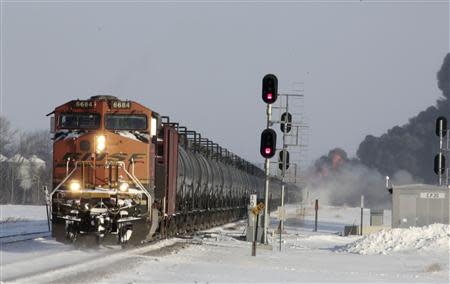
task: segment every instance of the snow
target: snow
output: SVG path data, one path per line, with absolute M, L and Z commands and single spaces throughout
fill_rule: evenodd
M 48 226 L 47 221 L 46 210 L 45 206 L 17 205 L 0 205 L 0 236 L 4 236 L 23 233 L 40 232 L 48 231 Z
M 65 139 L 75 139 L 80 137 L 84 135 L 85 133 L 85 131 L 75 130 L 59 130 L 59 131 L 55 133 L 55 137 L 57 137 L 55 141 L 57 141 Z
M 36 166 L 34 167 L 44 168 L 46 163 L 44 163 L 46 162 L 35 155 L 32 155 L 29 159 L 30 163 L 34 164 Z
M 305 217 L 298 216 L 299 207 L 291 205 L 288 210 L 280 252 L 277 233 L 269 236 L 271 247 L 258 245 L 256 258 L 251 256 L 251 243 L 243 240 L 246 222 L 242 221 L 201 232 L 192 239 L 173 238 L 135 249 L 125 250 L 115 247 L 102 247 L 98 249 L 77 249 L 72 246 L 60 244 L 49 238 L 41 238 L 30 241 L 1 245 L 1 281 L 15 280 L 21 283 L 196 283 L 212 283 L 249 282 L 253 283 L 346 282 L 362 283 L 373 282 L 408 282 L 449 283 L 449 267 L 448 234 L 448 225 L 437 224 L 422 228 L 399 229 L 387 230 L 363 237 L 357 236 L 344 237 L 339 235 L 345 225 L 357 223 L 360 212 L 358 208 L 320 206 L 318 232 L 311 232 L 314 218 L 309 207 Z M 0 206 L 2 213 L 1 221 L 15 218 L 21 222 L 24 230 L 34 230 L 32 222 L 46 222 L 45 206 Z M 276 228 L 278 220 L 271 218 L 271 228 Z M 4 224 L 15 224 L 9 221 Z
M 0 222 L 3 222 L 8 219 L 34 220 L 43 220 L 47 218 L 46 213 L 46 206 L 23 205 L 0 205 Z
M 129 131 L 116 131 L 117 135 L 118 133 L 119 135 L 133 140 L 140 141 L 134 134 Z
M 142 142 L 142 138 L 143 139 L 147 141 L 151 138 L 150 137 L 148 134 L 139 132 L 137 131 L 115 131 L 115 133 L 123 137 L 124 137 L 141 142 Z
M 17 154 L 7 160 L 10 162 L 17 163 L 21 163 L 25 161 L 27 161 L 27 159 L 21 155 L 19 154 Z
M 365 236 L 362 238 L 342 248 L 342 251 L 361 254 L 388 254 L 393 252 L 406 251 L 419 251 L 423 250 L 448 251 L 450 238 L 450 230 L 449 225 L 439 224 L 433 224 L 425 227 L 413 227 L 406 229 L 400 229 L 400 228 L 385 230 Z

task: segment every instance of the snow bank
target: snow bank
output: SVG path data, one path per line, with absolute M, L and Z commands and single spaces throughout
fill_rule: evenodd
M 439 224 L 434 224 L 429 226 L 419 227 L 412 227 L 408 229 L 390 229 L 367 235 L 343 247 L 338 247 L 337 251 L 361 254 L 388 254 L 389 252 L 426 250 L 431 250 L 448 251 L 449 247 L 450 231 L 449 225 Z
M 43 220 L 47 220 L 46 211 L 46 206 L 24 205 L 0 205 L 0 223 L 17 222 L 22 221 Z

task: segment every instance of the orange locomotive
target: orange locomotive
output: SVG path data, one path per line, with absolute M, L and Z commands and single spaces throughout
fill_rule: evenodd
M 249 193 L 262 189 L 263 173 L 260 169 L 222 148 L 194 131 L 190 131 L 136 102 L 120 100 L 112 96 L 94 96 L 87 100 L 74 100 L 58 107 L 50 114 L 54 114 L 53 188 L 50 194 L 52 218 L 52 234 L 60 242 L 91 241 L 125 244 L 130 243 L 136 244 L 144 241 L 217 225 L 245 216 Z

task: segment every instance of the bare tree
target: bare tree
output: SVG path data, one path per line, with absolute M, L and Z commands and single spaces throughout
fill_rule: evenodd
M 12 154 L 13 149 L 12 148 L 15 136 L 17 132 L 17 131 L 12 129 L 11 126 L 10 122 L 6 117 L 2 116 L 0 116 L 0 154 L 7 156 L 11 154 Z

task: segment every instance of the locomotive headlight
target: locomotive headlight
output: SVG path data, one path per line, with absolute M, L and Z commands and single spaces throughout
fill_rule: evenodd
M 101 135 L 99 136 L 97 136 L 96 143 L 96 149 L 98 153 L 100 153 L 104 151 L 106 147 L 106 140 L 105 136 Z
M 119 189 L 121 192 L 126 192 L 128 190 L 129 186 L 130 185 L 126 182 L 124 182 L 120 184 Z
M 81 184 L 77 181 L 71 181 L 69 185 L 69 188 L 70 190 L 75 192 L 80 190 L 81 188 Z

